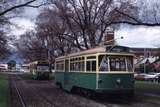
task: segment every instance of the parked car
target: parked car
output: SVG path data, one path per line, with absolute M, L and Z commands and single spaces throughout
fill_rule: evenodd
M 156 80 L 159 78 L 160 74 L 160 73 L 156 73 L 152 72 L 154 73 L 149 73 L 149 75 L 150 75 Z
M 148 73 L 150 74 L 143 73 L 139 73 L 141 74 L 136 74 L 135 77 L 136 80 L 140 80 L 149 81 L 153 81 L 158 79 L 158 76 L 160 76 L 160 72 L 159 74 L 155 73 Z
M 147 78 L 147 74 L 143 73 L 139 73 L 141 74 L 136 74 L 135 77 L 136 80 L 146 80 Z

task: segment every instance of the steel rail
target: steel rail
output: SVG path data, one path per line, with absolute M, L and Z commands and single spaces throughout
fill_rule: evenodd
M 34 87 L 30 86 L 31 89 L 34 90 L 35 95 L 40 98 L 43 102 L 50 105 L 54 107 L 56 107 L 56 105 L 44 95 L 43 94 L 39 94 L 40 90 L 39 92 L 39 89 L 35 89 Z M 18 79 L 25 83 L 25 82 L 21 77 L 17 76 L 16 76 Z M 25 105 L 24 107 L 26 107 Z M 35 90 L 36 90 L 36 91 L 35 92 Z
M 23 98 L 21 94 L 20 93 L 19 89 L 17 87 L 16 83 L 14 81 L 13 84 L 15 88 L 18 95 L 20 101 L 22 105 L 22 107 L 27 107 Z

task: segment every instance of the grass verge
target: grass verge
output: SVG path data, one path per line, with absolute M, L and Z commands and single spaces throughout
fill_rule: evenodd
M 9 106 L 8 102 L 9 104 L 9 89 L 8 76 L 4 74 L 0 74 L 0 107 L 7 107 Z
M 156 102 L 157 103 L 158 102 L 160 104 L 159 100 L 160 102 L 160 96 L 159 98 L 160 94 L 160 83 L 156 83 L 147 81 L 136 81 L 135 84 L 135 89 L 136 93 L 141 93 L 141 96 L 136 96 L 141 98 L 138 99 L 142 99 L 148 102 Z
M 157 83 L 145 81 L 136 81 L 135 84 L 135 89 L 138 91 L 151 92 L 155 93 L 153 92 L 159 92 L 160 95 L 160 83 Z

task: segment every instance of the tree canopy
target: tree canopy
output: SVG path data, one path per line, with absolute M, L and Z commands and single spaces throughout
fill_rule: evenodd
M 34 5 L 30 4 L 36 0 L 31 0 L 20 4 L 17 8 L 17 4 L 15 7 L 7 8 L 10 10 L 18 8 L 20 6 L 26 6 L 36 8 L 38 8 L 43 5 L 49 4 L 41 10 L 36 20 L 36 27 L 34 31 L 29 31 L 25 34 L 20 37 L 20 41 L 18 41 L 16 45 L 20 53 L 22 53 L 23 57 L 30 60 L 34 60 L 44 58 L 50 58 L 51 60 L 60 55 L 64 55 L 70 53 L 95 47 L 100 44 L 103 40 L 106 33 L 108 27 L 116 27 L 121 24 L 139 25 L 148 26 L 160 26 L 160 19 L 159 21 L 160 13 L 159 8 L 157 4 L 160 4 L 157 0 L 153 1 L 148 8 L 149 3 L 142 0 L 143 1 L 127 0 L 47 0 L 47 2 L 43 4 L 38 5 Z M 3 10 L 1 13 L 7 13 L 7 10 Z

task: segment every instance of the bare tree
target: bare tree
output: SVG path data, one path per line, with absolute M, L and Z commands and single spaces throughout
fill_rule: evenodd
M 38 38 L 37 37 L 35 32 L 34 31 L 30 31 L 26 32 L 23 36 L 22 34 L 20 38 L 15 44 L 17 47 L 19 51 L 23 58 L 28 60 L 29 61 L 39 60 L 43 59 L 47 59 L 47 51 L 43 44 L 43 41 Z
M 110 26 L 120 24 L 122 23 L 134 25 L 156 26 L 160 25 L 157 17 L 158 13 L 154 15 L 155 19 L 155 22 L 148 22 L 144 20 L 143 19 L 142 14 L 140 17 L 140 10 L 139 12 L 140 7 L 139 7 L 135 4 L 134 0 L 124 0 L 126 1 L 120 0 L 50 0 L 52 4 L 50 7 L 43 9 L 37 18 L 36 26 L 36 34 L 33 35 L 38 39 L 31 38 L 33 39 L 28 39 L 27 43 L 29 43 L 33 47 L 24 50 L 25 53 L 27 53 L 26 50 L 37 50 L 34 46 L 35 43 L 36 45 L 44 48 L 52 55 L 52 59 L 59 55 L 64 55 L 71 52 L 76 51 L 87 49 L 94 47 L 96 47 L 103 39 L 106 34 L 107 27 Z M 32 7 L 39 7 L 37 6 L 33 6 L 29 5 Z M 156 10 L 155 8 L 154 11 Z
M 18 4 L 16 3 L 19 3 L 15 0 L 4 0 L 0 1 L 1 8 L 0 15 L 1 16 L 2 16 L 6 14 L 9 12 L 10 12 L 18 8 L 26 6 L 36 1 L 37 0 L 30 0 L 26 2 Z
M 8 42 L 6 41 L 10 41 L 8 39 L 8 37 L 6 37 L 7 30 L 6 29 L 5 30 L 6 26 L 10 26 L 12 24 L 9 19 L 13 17 L 17 17 L 20 11 L 21 13 L 24 7 L 29 7 L 38 8 L 46 4 L 47 4 L 47 0 L 40 0 L 42 1 L 34 0 L 1 0 L 0 3 L 0 42 L 1 40 L 0 47 L 0 51 L 1 49 L 0 53 L 1 53 L 0 57 L 4 57 L 3 58 L 7 55 L 8 55 L 8 51 L 9 53 L 8 48 L 9 48 L 8 46 Z M 32 3 L 36 3 L 34 2 L 38 2 L 37 5 L 33 5 Z
M 2 30 L 1 32 L 0 30 L 0 51 L 1 49 L 0 54 L 0 59 L 3 59 L 10 54 L 7 43 L 7 38 Z
M 59 17 L 59 13 L 55 10 L 46 9 L 38 16 L 37 21 L 37 29 L 36 27 L 37 35 L 38 37 L 46 41 L 47 43 L 47 48 L 49 49 L 56 50 L 56 52 L 51 54 L 55 56 L 58 54 L 63 55 L 66 53 L 69 53 L 71 50 L 71 46 L 76 46 L 76 44 L 75 44 L 73 39 L 67 38 L 66 37 L 68 36 L 64 36 L 67 34 L 67 27 L 65 22 Z
M 55 0 L 57 1 L 53 1 L 53 2 L 55 5 L 54 9 L 57 11 L 60 18 L 64 23 L 65 21 L 66 28 L 66 32 L 62 35 L 65 35 L 65 38 L 69 38 L 69 40 L 73 40 L 76 45 L 77 48 L 81 50 L 86 49 L 97 46 L 102 40 L 106 32 L 107 27 L 114 23 L 116 23 L 120 21 L 125 21 L 125 20 L 133 22 L 137 22 L 139 21 L 135 19 L 137 18 L 130 17 L 131 14 L 131 16 L 136 15 L 132 14 L 137 11 L 138 8 L 137 7 L 132 5 L 129 1 L 124 2 L 120 1 L 110 0 L 62 0 Z

